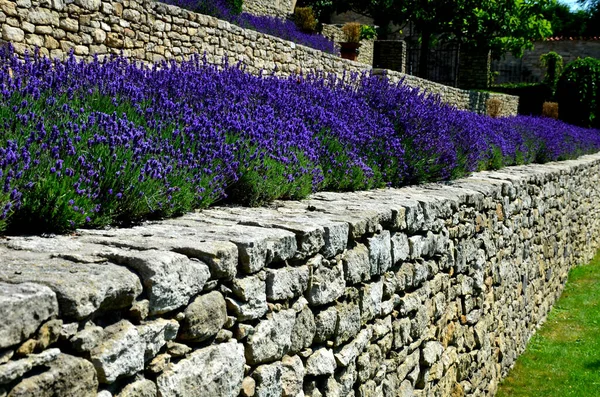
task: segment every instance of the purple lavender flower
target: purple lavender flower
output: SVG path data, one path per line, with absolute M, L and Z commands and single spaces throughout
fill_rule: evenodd
M 23 63 L 7 47 L 0 50 L 0 201 L 0 227 L 15 232 L 65 231 L 77 227 L 99 227 L 109 224 L 126 225 L 150 218 L 168 217 L 228 199 L 254 205 L 278 198 L 301 198 L 316 190 L 353 190 L 451 179 L 478 170 L 516 164 L 567 159 L 600 149 L 600 131 L 571 126 L 557 120 L 521 116 L 497 119 L 457 110 L 433 97 L 401 83 L 394 85 L 381 76 L 349 75 L 341 79 L 331 75 L 313 74 L 281 78 L 270 75 L 258 77 L 232 66 L 217 67 L 205 64 L 198 56 L 179 65 L 171 61 L 145 68 L 116 56 L 104 62 L 78 62 L 72 57 L 62 62 L 33 55 Z

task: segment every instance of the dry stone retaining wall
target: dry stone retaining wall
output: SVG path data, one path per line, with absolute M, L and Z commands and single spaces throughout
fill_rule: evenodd
M 129 229 L 81 230 L 73 236 L 37 237 L 7 237 L 0 240 L 0 396 L 187 396 L 441 396 L 492 395 L 560 294 L 570 267 L 588 261 L 600 244 L 600 158 L 600 154 L 566 162 L 508 168 L 497 172 L 484 172 L 450 183 L 352 193 L 319 193 L 302 202 L 277 202 L 268 208 L 219 207 Z
M 72 51 L 80 59 L 91 59 L 94 55 L 123 54 L 128 57 L 150 62 L 168 59 L 182 60 L 192 54 L 205 54 L 208 62 L 221 65 L 225 56 L 231 63 L 242 62 L 248 72 L 257 74 L 262 70 L 270 71 L 276 69 L 278 75 L 284 76 L 296 73 L 318 71 L 340 75 L 351 72 L 361 73 L 371 71 L 370 65 L 351 61 L 271 36 L 242 28 L 212 17 L 149 0 L 69 0 L 0 0 L 0 38 L 6 42 L 10 42 L 19 54 L 39 48 L 41 54 L 62 59 Z M 407 77 L 407 84 L 434 91 L 453 91 L 457 95 L 446 95 L 445 100 L 459 108 L 478 111 L 467 98 L 467 92 L 420 79 Z M 512 102 L 519 101 L 517 97 L 503 96 Z
M 392 83 L 397 83 L 401 81 L 412 87 L 417 87 L 431 93 L 439 96 L 443 102 L 451 104 L 459 109 L 472 111 L 481 114 L 487 114 L 487 102 L 491 99 L 499 99 L 501 103 L 500 114 L 501 117 L 518 115 L 519 97 L 510 95 L 480 91 L 466 90 L 447 86 L 414 76 L 389 70 L 378 69 L 374 69 L 372 73 L 386 75 Z

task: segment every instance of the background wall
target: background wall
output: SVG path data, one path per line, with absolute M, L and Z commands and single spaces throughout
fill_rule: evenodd
M 151 62 L 169 59 L 181 60 L 192 54 L 205 54 L 209 63 L 221 64 L 226 55 L 231 63 L 242 62 L 250 73 L 276 69 L 278 74 L 283 76 L 301 72 L 320 71 L 342 75 L 349 72 L 363 72 L 372 70 L 370 65 L 344 60 L 335 55 L 328 54 L 257 32 L 243 29 L 212 17 L 190 12 L 179 8 L 148 0 L 77 0 L 68 4 L 63 0 L 24 0 L 16 1 L 0 0 L 0 12 L 1 36 L 4 41 L 12 43 L 17 53 L 31 52 L 37 46 L 42 54 L 62 59 L 72 50 L 77 58 L 90 59 L 95 55 L 118 54 L 122 52 L 125 56 Z M 462 109 L 478 110 L 459 89 L 456 95 L 445 95 L 444 100 Z M 449 92 L 445 86 L 407 76 L 406 82 L 420 88 L 430 89 L 435 92 Z
M 540 62 L 540 56 L 553 50 L 562 56 L 565 65 L 579 57 L 589 57 L 600 59 L 600 39 L 594 38 L 586 39 L 572 38 L 562 38 L 535 42 L 533 50 L 526 50 L 522 58 L 516 58 L 508 53 L 502 60 L 494 62 L 494 66 L 493 71 L 500 71 L 500 75 L 496 79 L 498 83 L 527 81 L 528 82 L 541 82 L 546 71 Z
M 76 235 L 55 237 L 9 237 L 0 241 L 0 395 L 9 397 L 54 395 L 65 396 L 228 396 L 436 396 L 493 395 L 500 380 L 505 376 L 561 292 L 570 267 L 589 261 L 600 245 L 600 154 L 568 162 L 507 168 L 497 172 L 483 172 L 452 183 L 351 193 L 319 193 L 302 202 L 278 202 L 271 208 L 214 208 L 175 219 L 127 229 L 80 231 Z

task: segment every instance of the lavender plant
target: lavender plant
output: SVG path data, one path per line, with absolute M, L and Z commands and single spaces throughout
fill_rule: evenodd
M 79 227 L 101 227 L 107 225 L 126 225 L 146 219 L 168 217 L 226 200 L 254 206 L 278 198 L 298 199 L 318 190 L 356 190 L 454 178 L 478 170 L 531 162 L 567 159 L 600 149 L 600 131 L 575 127 L 553 119 L 528 117 L 492 118 L 458 110 L 433 97 L 401 84 L 393 85 L 382 76 L 353 75 L 342 78 L 317 74 L 281 78 L 271 75 L 253 76 L 234 66 L 212 67 L 198 57 L 180 64 L 163 62 L 152 67 L 137 65 L 121 57 L 87 63 L 70 58 L 63 62 L 36 56 L 20 61 L 8 47 L 0 50 L 0 227 L 14 233 L 64 232 Z
M 246 29 L 254 30 L 263 33 L 278 37 L 282 39 L 313 48 L 331 54 L 337 54 L 337 50 L 333 41 L 319 34 L 303 31 L 292 20 L 282 20 L 278 18 L 269 16 L 259 16 L 244 12 L 240 13 L 233 12 L 227 3 L 223 0 L 164 0 L 163 2 L 203 14 L 210 15 L 220 19 L 225 20 Z

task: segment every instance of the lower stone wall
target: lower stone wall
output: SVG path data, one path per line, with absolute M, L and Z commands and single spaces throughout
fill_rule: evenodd
M 558 297 L 571 267 L 589 261 L 600 244 L 600 154 L 568 162 L 514 167 L 495 172 L 484 172 L 450 183 L 352 193 L 319 193 L 302 202 L 277 202 L 268 208 L 218 207 L 166 221 L 150 223 L 130 229 L 82 230 L 71 236 L 41 237 L 5 237 L 0 242 L 0 396 L 262 396 L 441 396 L 492 395 Z

